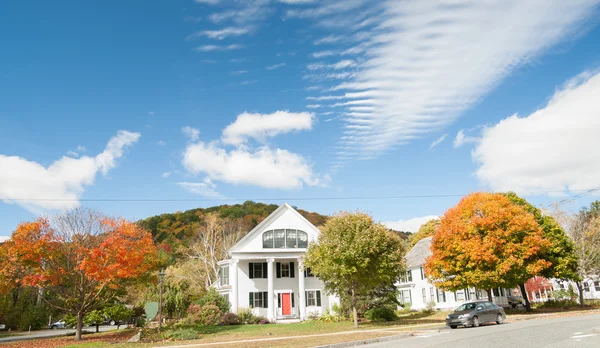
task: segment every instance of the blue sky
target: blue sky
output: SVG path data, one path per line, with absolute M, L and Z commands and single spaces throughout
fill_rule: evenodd
M 600 187 L 600 116 L 600 61 L 598 0 L 556 1 L 482 1 L 472 5 L 464 1 L 399 1 L 223 0 L 133 1 L 1 2 L 0 6 L 0 41 L 2 45 L 0 80 L 0 236 L 8 236 L 19 222 L 80 204 L 134 220 L 156 214 L 246 200 L 283 199 L 301 208 L 326 214 L 345 209 L 363 209 L 396 228 L 413 229 L 426 217 L 442 214 L 465 194 L 476 190 L 515 191 L 537 205 L 548 205 Z M 591 193 L 560 207 L 571 211 L 598 197 Z

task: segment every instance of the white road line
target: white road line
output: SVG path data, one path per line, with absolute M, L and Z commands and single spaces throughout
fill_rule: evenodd
M 580 335 L 570 337 L 573 339 L 583 338 L 592 336 L 596 336 L 598 334 L 588 334 L 586 335 Z
M 579 335 L 584 333 L 582 332 L 577 332 L 573 333 L 573 335 Z

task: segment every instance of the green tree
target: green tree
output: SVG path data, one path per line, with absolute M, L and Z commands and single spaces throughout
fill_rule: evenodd
M 580 305 L 584 306 L 583 289 L 581 282 L 585 277 L 597 276 L 600 275 L 600 213 L 598 201 L 592 203 L 590 209 L 584 208 L 570 219 L 569 225 L 569 235 L 573 241 L 578 262 L 578 273 L 581 278 L 576 282 L 580 296 Z
M 410 237 L 410 245 L 408 246 L 412 247 L 420 240 L 428 237 L 433 235 L 434 234 L 437 227 L 440 223 L 440 219 L 431 219 L 420 227 L 418 231 Z
M 575 251 L 575 247 L 572 241 L 557 221 L 552 216 L 545 214 L 539 209 L 534 206 L 524 199 L 512 192 L 504 194 L 514 203 L 533 214 L 535 219 L 541 227 L 543 231 L 544 238 L 550 242 L 549 247 L 539 254 L 537 258 L 551 262 L 550 266 L 542 270 L 538 275 L 547 278 L 555 278 L 565 280 L 581 281 L 578 271 L 578 260 Z M 531 307 L 525 287 L 523 282 L 519 286 L 526 303 L 526 310 L 531 312 Z
M 99 325 L 105 321 L 104 311 L 100 310 L 96 310 L 98 309 L 88 312 L 84 317 L 84 321 L 83 319 L 84 324 L 90 326 L 95 325 L 97 334 L 99 331 Z
M 311 243 L 305 256 L 305 264 L 324 284 L 327 291 L 338 294 L 342 298 L 349 298 L 353 313 L 354 327 L 358 326 L 357 306 L 361 297 L 397 280 L 404 269 L 403 259 L 405 250 L 404 244 L 400 238 L 381 224 L 375 223 L 369 215 L 359 212 L 354 213 L 342 212 L 329 219 L 322 229 L 317 243 Z
M 134 314 L 133 311 L 122 304 L 117 304 L 104 308 L 103 312 L 105 317 L 109 319 L 112 324 L 113 320 L 117 325 L 117 329 L 119 329 L 122 322 L 126 322 L 130 320 Z

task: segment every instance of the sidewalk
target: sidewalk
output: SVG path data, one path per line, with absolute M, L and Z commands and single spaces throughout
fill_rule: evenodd
M 193 343 L 181 345 L 174 345 L 154 346 L 154 348 L 181 348 L 204 347 L 238 344 L 246 344 L 284 340 L 310 339 L 323 337 L 355 335 L 360 334 L 373 334 L 382 333 L 379 337 L 398 336 L 401 334 L 406 334 L 406 337 L 420 330 L 412 330 L 416 328 L 439 329 L 445 328 L 444 324 L 435 323 L 433 324 L 426 324 L 414 325 L 400 326 L 380 329 L 356 330 L 345 331 L 330 333 L 308 335 L 290 336 L 275 337 L 255 339 L 228 341 L 205 343 Z
M 520 314 L 507 314 L 507 322 L 511 322 L 525 320 L 545 318 L 551 318 L 565 316 L 573 316 L 589 314 L 600 314 L 600 309 L 590 309 L 586 310 L 562 311 L 547 313 L 542 313 Z

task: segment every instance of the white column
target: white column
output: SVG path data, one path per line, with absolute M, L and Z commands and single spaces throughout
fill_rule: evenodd
M 274 321 L 275 318 L 274 313 L 274 281 L 273 268 L 274 258 L 268 258 L 267 261 L 268 266 L 267 270 L 268 270 L 267 274 L 268 278 L 268 290 L 267 294 L 268 298 L 268 308 L 267 319 L 270 321 Z
M 299 314 L 300 320 L 305 320 L 306 316 L 306 309 L 305 288 L 305 284 L 304 267 L 303 262 L 302 260 L 298 260 L 298 267 L 299 289 L 299 296 L 298 298 L 300 306 L 300 312 Z
M 233 260 L 230 266 L 230 275 L 232 291 L 232 295 L 230 299 L 231 309 L 231 313 L 237 313 L 238 307 L 239 296 L 238 289 L 238 272 L 239 260 Z

